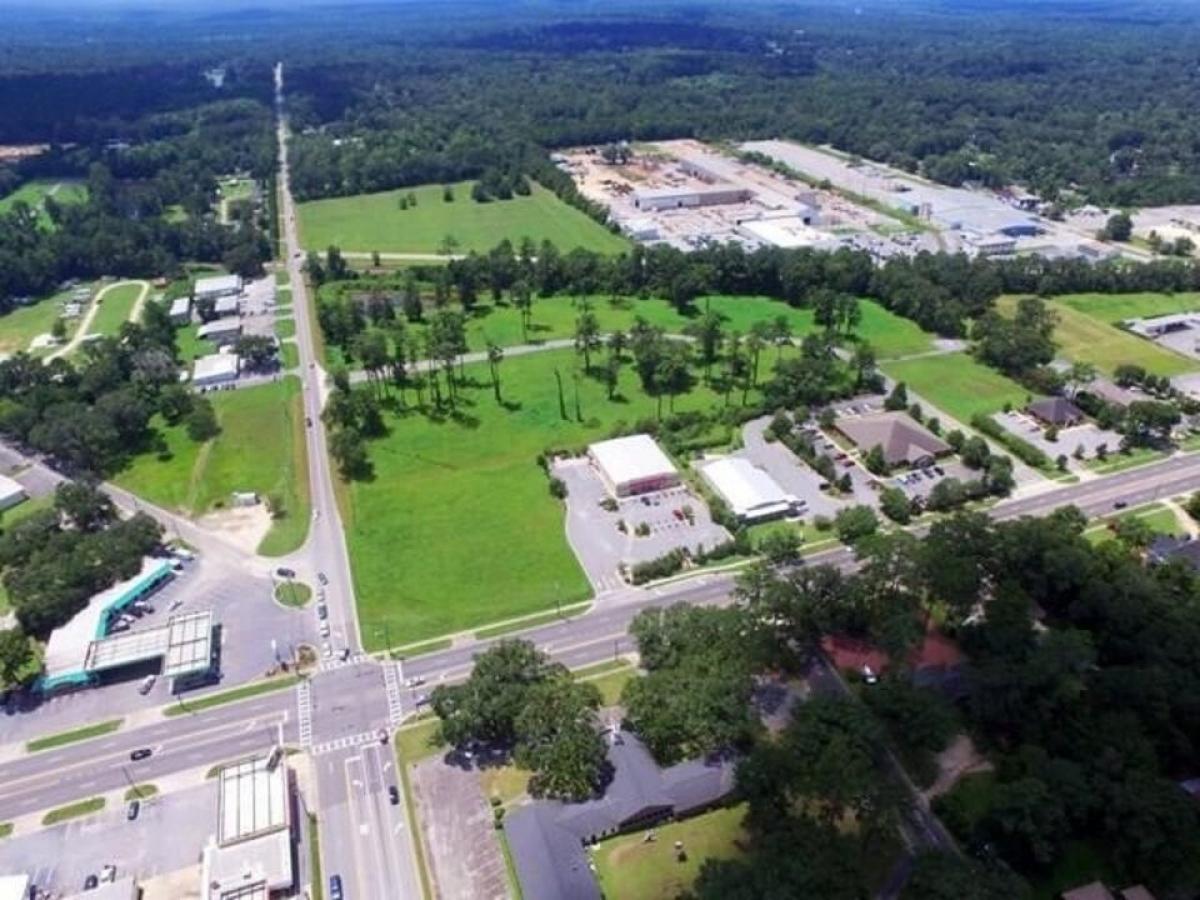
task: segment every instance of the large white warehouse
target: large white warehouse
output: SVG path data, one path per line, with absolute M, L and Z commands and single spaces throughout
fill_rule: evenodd
M 649 435 L 639 434 L 595 443 L 589 446 L 588 455 L 611 495 L 618 498 L 670 488 L 680 483 L 679 473 L 667 455 Z
M 704 464 L 700 468 L 701 476 L 726 501 L 735 517 L 744 522 L 757 522 L 783 517 L 800 512 L 804 503 L 786 492 L 766 473 L 742 457 L 728 457 Z

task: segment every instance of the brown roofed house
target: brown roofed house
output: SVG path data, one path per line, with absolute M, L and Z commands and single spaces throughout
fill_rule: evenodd
M 936 458 L 950 452 L 951 448 L 948 444 L 903 412 L 885 412 L 861 417 L 847 417 L 836 420 L 835 427 L 865 452 L 878 445 L 881 449 L 885 460 L 889 466 L 907 465 L 928 465 Z
M 1071 401 L 1063 397 L 1056 396 L 1035 401 L 1026 406 L 1026 412 L 1046 425 L 1058 427 L 1062 427 L 1077 424 L 1083 420 L 1084 416 L 1082 410 Z

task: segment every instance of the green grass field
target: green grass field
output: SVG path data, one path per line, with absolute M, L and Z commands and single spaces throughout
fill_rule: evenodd
M 304 425 L 299 379 L 290 376 L 276 383 L 209 395 L 223 431 L 203 446 L 190 440 L 182 426 L 168 427 L 159 421 L 158 432 L 166 444 L 164 454 L 143 453 L 113 479 L 117 484 L 155 503 L 191 515 L 199 515 L 227 504 L 233 491 L 255 491 L 262 497 L 281 497 L 286 514 L 275 521 L 258 552 L 277 556 L 295 549 L 303 543 L 309 523 L 308 473 L 303 438 Z
M 638 315 L 670 333 L 680 333 L 708 307 L 725 318 L 725 333 L 746 332 L 757 322 L 769 322 L 781 315 L 787 319 L 795 336 L 800 337 L 815 330 L 812 310 L 791 307 L 784 303 L 760 296 L 716 296 L 699 298 L 689 313 L 682 313 L 666 301 L 658 298 L 634 299 L 596 296 L 589 299 L 602 331 L 628 330 Z M 502 347 L 573 337 L 581 306 L 574 297 L 535 298 L 528 332 L 522 329 L 519 309 L 507 304 L 480 303 L 474 308 L 467 324 L 468 347 L 473 351 L 483 351 L 490 341 Z M 856 337 L 868 341 L 881 360 L 925 352 L 932 348 L 932 338 L 911 321 L 895 315 L 872 301 L 864 300 L 860 302 L 861 318 Z M 342 362 L 338 348 L 326 347 L 330 364 Z M 424 332 L 425 325 L 411 323 L 406 327 L 413 336 Z M 334 287 L 324 288 L 324 296 L 329 297 Z
M 122 324 L 128 321 L 135 304 L 144 289 L 144 282 L 123 282 L 109 286 L 101 291 L 99 308 L 89 328 L 89 333 L 113 336 L 117 334 Z
M 1118 328 L 1103 319 L 1095 317 L 1066 302 L 1055 302 L 1051 304 L 1059 319 L 1053 335 L 1059 352 L 1067 360 L 1089 362 L 1109 376 L 1120 364 L 1136 364 L 1157 375 L 1171 376 L 1200 368 L 1196 362 Z M 1017 297 L 1003 297 L 998 303 L 998 309 L 1008 315 L 1015 309 Z
M 29 306 L 18 307 L 7 313 L 0 316 L 0 354 L 12 354 L 22 350 L 27 350 L 31 341 L 39 335 L 50 333 L 56 320 L 60 315 L 62 304 L 71 294 L 71 290 L 48 296 Z M 68 334 L 76 327 L 76 323 L 68 322 Z
M 978 362 L 965 352 L 947 354 L 884 364 L 882 368 L 893 379 L 905 382 L 909 388 L 963 424 L 969 424 L 971 417 L 977 413 L 990 414 L 1001 410 L 1006 402 L 1016 406 L 1023 406 L 1029 394 L 1023 387 L 996 371 Z
M 276 320 L 275 325 L 275 332 L 278 337 L 283 338 L 291 338 L 295 336 L 296 330 L 295 320 L 291 318 L 281 318 Z
M 179 351 L 181 363 L 188 363 L 199 357 L 213 353 L 217 350 L 211 342 L 198 337 L 199 324 L 193 322 L 181 327 L 176 330 L 176 345 Z
M 547 238 L 564 251 L 577 247 L 614 254 L 629 247 L 628 242 L 557 198 L 553 193 L 534 183 L 531 196 L 479 204 L 470 198 L 471 181 L 454 184 L 454 202 L 444 202 L 441 185 L 311 201 L 298 205 L 303 246 L 323 252 L 330 244 L 350 252 L 413 253 L 436 254 L 447 235 L 457 239 L 455 252 L 486 251 L 507 237 L 515 245 L 526 236 L 538 243 Z M 418 205 L 401 211 L 398 200 L 411 192 L 417 195 Z
M 43 202 L 47 196 L 53 196 L 54 200 L 61 205 L 84 203 L 87 198 L 87 189 L 83 182 L 71 180 L 35 179 L 24 184 L 15 191 L 0 199 L 0 215 L 9 212 L 17 202 L 24 202 L 39 212 L 39 222 L 46 228 L 54 225 L 43 210 Z
M 577 379 L 583 422 L 561 420 L 554 371 L 562 373 L 569 414 L 573 412 L 574 377 L 582 363 L 572 351 L 551 351 L 504 360 L 501 366 L 502 395 L 512 409 L 501 407 L 492 399 L 486 364 L 466 367 L 477 386 L 465 390 L 461 420 L 436 421 L 415 413 L 389 421 L 391 434 L 370 444 L 375 480 L 349 484 L 344 491 L 344 517 L 365 643 L 370 650 L 384 647 L 383 623 L 394 646 L 554 608 L 556 596 L 564 604 L 588 598 L 591 590 L 566 540 L 562 505 L 549 495 L 546 477 L 536 463 L 536 456 L 548 446 L 579 446 L 607 434 L 618 421 L 630 423 L 655 414 L 656 402 L 642 392 L 632 366 L 622 368 L 618 400 L 607 401 L 604 387 L 590 376 Z M 710 409 L 723 402 L 709 387 L 699 383 L 690 393 L 676 398 L 675 411 Z
M 1126 319 L 1147 317 L 1200 310 L 1200 292 L 1170 294 L 1144 292 L 1129 294 L 1085 294 L 1063 295 L 1055 298 L 1055 302 L 1104 322 L 1115 323 Z
M 739 843 L 745 839 L 742 823 L 746 812 L 745 804 L 727 808 L 719 808 L 685 820 L 655 827 L 656 841 L 645 842 L 641 831 L 608 839 L 600 843 L 594 854 L 598 880 L 604 896 L 626 900 L 657 900 L 684 895 L 690 890 L 706 860 L 733 859 L 743 855 Z M 674 848 L 676 841 L 681 841 L 686 854 L 686 861 L 678 862 Z

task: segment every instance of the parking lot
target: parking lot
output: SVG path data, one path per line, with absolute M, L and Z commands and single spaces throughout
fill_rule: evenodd
M 732 538 L 726 530 L 714 522 L 704 501 L 684 486 L 619 500 L 616 511 L 609 511 L 601 505 L 608 495 L 600 478 L 584 458 L 555 461 L 552 472 L 567 484 L 567 532 L 569 541 L 597 593 L 622 587 L 624 583 L 618 568 L 621 563 L 632 564 L 658 558 L 677 548 L 709 549 Z M 639 537 L 637 530 L 643 523 L 650 531 Z M 624 533 L 617 525 L 624 521 Z
M 1003 428 L 1041 450 L 1049 459 L 1054 460 L 1061 455 L 1068 456 L 1068 467 L 1075 470 L 1080 462 L 1074 458 L 1077 449 L 1082 448 L 1084 459 L 1094 458 L 1098 447 L 1104 445 L 1109 452 L 1116 452 L 1121 446 L 1122 437 L 1119 433 L 1101 428 L 1091 423 L 1061 428 L 1056 441 L 1048 441 L 1045 436 L 1045 426 L 1030 416 L 1014 410 L 1007 413 L 997 413 L 993 417 Z
M 217 825 L 217 781 L 143 800 L 137 820 L 127 821 L 125 803 L 110 799 L 108 807 L 96 815 L 0 841 L 0 871 L 28 873 L 39 889 L 59 895 L 81 891 L 88 875 L 99 874 L 106 863 L 116 866 L 118 878 L 131 874 L 142 880 L 194 865 L 198 882 L 200 852 Z
M 964 482 L 979 478 L 981 473 L 970 469 L 954 458 L 937 461 L 935 465 L 922 469 L 917 469 L 892 475 L 887 480 L 890 486 L 900 487 L 910 498 L 926 499 L 938 483 L 946 478 L 952 477 Z

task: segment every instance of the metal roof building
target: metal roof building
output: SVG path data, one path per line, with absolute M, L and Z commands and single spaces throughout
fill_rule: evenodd
M 589 446 L 588 454 L 610 493 L 616 498 L 665 489 L 680 484 L 680 476 L 674 464 L 651 437 L 645 434 L 639 434 L 599 442 Z
M 190 321 L 191 307 L 191 299 L 187 296 L 183 296 L 172 301 L 168 313 L 171 322 L 178 325 L 185 324 Z
M 227 295 L 218 298 L 213 307 L 214 314 L 218 317 L 224 317 L 240 314 L 240 300 L 238 296 L 234 295 Z
M 71 894 L 62 900 L 137 900 L 140 895 L 136 880 L 133 876 L 126 876 L 111 882 L 102 882 L 92 889 L 76 894 Z
M 235 353 L 217 353 L 197 358 L 193 365 L 192 384 L 199 387 L 203 387 L 237 381 L 240 369 L 240 357 Z
M 737 518 L 745 522 L 756 522 L 786 516 L 796 511 L 799 503 L 796 497 L 783 491 L 770 475 L 743 457 L 729 457 L 700 465 L 699 471 L 708 484 L 723 498 Z
M 234 339 L 241 335 L 242 331 L 241 319 L 229 318 L 211 320 L 197 328 L 197 338 L 220 343 Z
M 17 481 L 7 476 L 0 475 L 0 511 L 7 509 L 24 501 L 27 497 L 24 487 Z
M 243 285 L 241 277 L 237 275 L 223 275 L 201 278 L 196 280 L 193 293 L 196 300 L 209 299 L 239 294 Z

